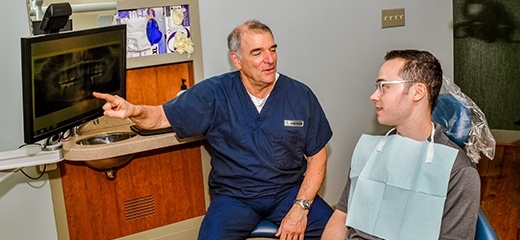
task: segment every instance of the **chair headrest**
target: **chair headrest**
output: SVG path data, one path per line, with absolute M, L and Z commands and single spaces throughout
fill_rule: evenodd
M 472 128 L 471 117 L 472 113 L 470 109 L 466 107 L 461 101 L 453 95 L 448 93 L 443 93 L 438 96 L 436 104 L 432 113 L 432 120 L 438 124 L 443 128 L 444 132 L 450 139 L 461 147 L 464 148 L 464 147 L 468 141 L 470 129 Z

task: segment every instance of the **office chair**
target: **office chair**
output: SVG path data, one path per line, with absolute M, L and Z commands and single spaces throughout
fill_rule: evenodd
M 274 236 L 278 230 L 278 226 L 266 219 L 262 219 L 257 225 L 253 231 L 252 231 L 248 237 L 249 238 L 278 238 Z

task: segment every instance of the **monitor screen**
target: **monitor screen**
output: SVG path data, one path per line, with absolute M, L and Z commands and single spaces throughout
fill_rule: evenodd
M 99 117 L 103 115 L 102 107 L 105 101 L 94 98 L 91 92 L 99 92 L 115 94 L 125 98 L 126 66 L 126 25 L 113 25 L 113 26 L 43 35 L 21 38 L 23 96 L 24 140 L 28 145 L 63 132 L 76 126 Z

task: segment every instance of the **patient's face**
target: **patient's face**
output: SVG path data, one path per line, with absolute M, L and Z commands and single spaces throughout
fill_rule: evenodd
M 383 125 L 394 126 L 398 126 L 406 123 L 411 117 L 411 111 L 413 102 L 410 95 L 405 92 L 405 89 L 408 83 L 404 82 L 397 83 L 396 81 L 402 81 L 408 79 L 403 79 L 398 75 L 405 63 L 405 59 L 392 59 L 385 62 L 381 67 L 376 82 L 390 82 L 382 85 L 383 91 L 376 89 L 369 99 L 374 103 L 378 122 Z

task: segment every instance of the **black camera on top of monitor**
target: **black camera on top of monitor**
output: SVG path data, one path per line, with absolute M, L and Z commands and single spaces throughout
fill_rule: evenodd
M 46 10 L 42 20 L 39 28 L 45 33 L 56 33 L 66 26 L 69 20 L 69 18 L 72 13 L 72 9 L 70 3 L 55 3 L 49 5 Z

